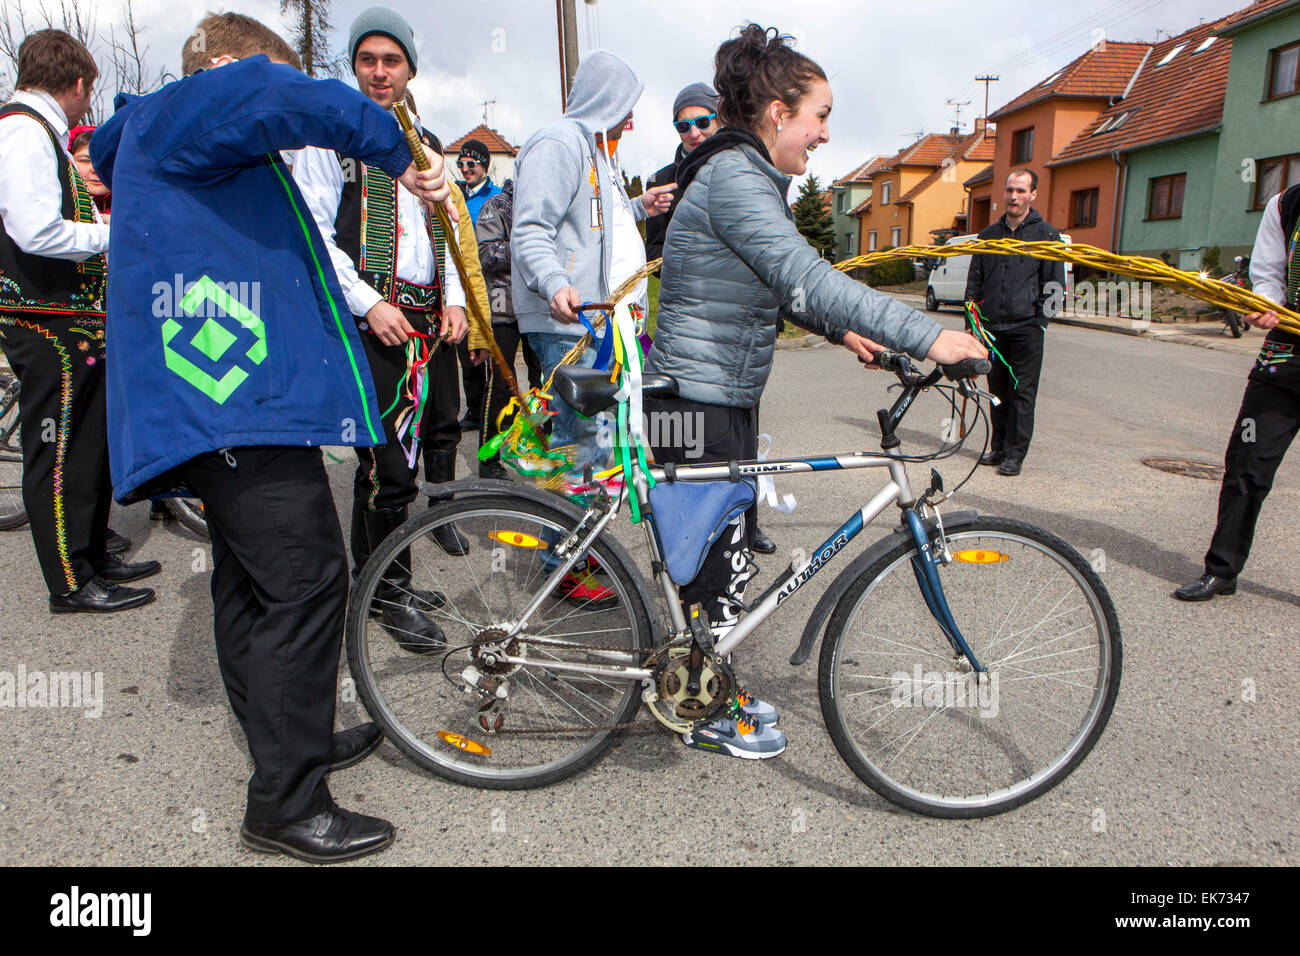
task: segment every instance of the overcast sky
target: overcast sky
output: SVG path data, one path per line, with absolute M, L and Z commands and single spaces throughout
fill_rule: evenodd
M 972 79 L 982 72 L 1001 76 L 988 95 L 991 112 L 1084 51 L 1098 39 L 1151 41 L 1246 6 L 1247 0 L 866 0 L 601 0 L 595 5 L 578 2 L 581 52 L 600 45 L 625 57 L 645 84 L 632 131 L 625 135 L 619 156 L 628 172 L 650 172 L 670 161 L 678 140 L 670 125 L 672 98 L 689 82 L 711 79 L 716 46 L 749 19 L 794 35 L 798 48 L 820 63 L 829 76 L 835 100 L 829 143 L 815 152 L 809 167 L 824 183 L 844 175 L 872 155 L 896 153 L 916 131 L 945 132 L 954 122 L 955 111 L 945 100 L 971 101 L 960 110 L 963 132 L 983 110 L 983 86 Z M 554 0 L 463 0 L 457 3 L 389 0 L 415 27 L 419 72 L 411 87 L 426 125 L 449 143 L 483 120 L 483 101 L 495 98 L 490 124 L 518 146 L 534 130 L 558 117 L 561 108 Z M 256 17 L 290 34 L 275 0 L 133 0 L 137 23 L 144 26 L 150 61 L 178 73 L 181 44 L 206 9 L 230 9 Z M 333 0 L 334 46 L 343 49 L 349 24 L 373 0 Z M 126 0 L 80 0 L 94 9 L 102 33 L 121 16 Z

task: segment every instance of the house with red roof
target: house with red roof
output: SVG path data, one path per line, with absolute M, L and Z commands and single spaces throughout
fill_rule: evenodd
M 932 244 L 938 239 L 963 231 L 969 214 L 963 182 L 993 159 L 996 141 L 994 130 L 980 121 L 974 133 L 962 134 L 955 128 L 946 134 L 927 134 L 888 159 L 876 158 L 854 173 L 870 187 L 870 196 L 848 212 L 859 220 L 857 248 L 863 252 L 912 244 Z
M 860 247 L 858 242 L 860 222 L 851 212 L 871 198 L 872 190 L 871 174 L 885 161 L 884 157 L 874 156 L 841 178 L 834 181 L 827 191 L 832 197 L 832 218 L 837 239 L 837 244 L 834 257 L 835 261 L 857 255 Z

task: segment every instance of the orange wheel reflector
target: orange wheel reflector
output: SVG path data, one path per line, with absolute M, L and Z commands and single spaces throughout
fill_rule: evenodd
M 489 755 L 492 751 L 489 747 L 464 736 L 447 731 L 438 731 L 437 736 L 449 744 L 461 750 L 475 754 Z
M 545 549 L 547 544 L 532 536 L 513 531 L 494 531 L 488 533 L 489 537 L 502 543 L 521 548 Z
M 1001 563 L 1009 560 L 1009 555 L 1000 552 L 980 549 L 972 549 L 955 552 L 955 559 L 966 563 L 985 564 Z

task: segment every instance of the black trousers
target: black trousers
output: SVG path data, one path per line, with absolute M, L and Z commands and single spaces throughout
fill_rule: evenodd
M 315 815 L 331 804 L 325 780 L 332 738 L 337 675 L 348 590 L 347 560 L 334 503 L 319 448 L 240 447 L 199 456 L 176 469 L 176 474 L 203 502 L 211 538 L 214 567 L 211 580 L 218 661 L 232 708 L 246 735 L 255 770 L 248 787 L 248 817 L 271 823 L 291 822 Z
M 696 464 L 724 461 L 754 459 L 757 447 L 756 410 L 714 405 L 681 399 L 657 399 L 645 401 L 645 413 L 651 422 L 650 435 L 662 437 L 667 434 L 693 434 L 702 437 L 702 448 L 669 445 L 652 447 L 655 463 Z M 725 627 L 735 623 L 741 612 L 739 604 L 749 581 L 754 575 L 751 550 L 755 525 L 748 511 L 736 517 L 710 548 L 695 580 L 679 589 L 683 606 L 700 603 L 714 626 Z M 653 417 L 657 415 L 693 416 L 694 432 L 681 428 L 656 427 Z
M 485 361 L 487 387 L 484 393 L 486 405 L 471 409 L 479 418 L 480 445 L 494 437 L 497 432 L 496 419 L 512 396 L 490 355 Z M 515 322 L 502 323 L 492 325 L 493 335 L 505 359 L 513 367 L 521 344 L 528 372 L 528 388 L 538 388 L 544 380 L 540 361 L 525 336 L 521 335 Z
M 97 320 L 0 314 L 0 344 L 20 384 L 20 434 L 23 451 L 23 498 L 42 575 L 51 595 L 62 595 L 81 588 L 94 575 L 96 566 L 102 563 L 112 497 L 106 437 L 103 321 Z
M 426 480 L 432 482 L 451 480 L 454 475 L 455 454 L 461 435 L 459 424 L 460 393 L 456 351 L 452 346 L 442 343 L 430 363 L 430 395 L 420 429 Z
M 1248 380 L 1237 420 L 1225 456 L 1225 474 L 1220 493 L 1217 522 L 1211 544 L 1205 556 L 1205 572 L 1219 577 L 1230 578 L 1240 574 L 1249 554 L 1259 513 L 1272 485 L 1275 474 L 1300 426 L 1300 359 L 1290 358 L 1277 364 L 1257 363 Z M 1299 348 L 1299 339 L 1291 343 L 1292 350 Z
M 988 377 L 990 390 L 1002 403 L 991 410 L 991 451 L 1003 453 L 1006 458 L 1021 460 L 1027 455 L 1033 433 L 1035 408 L 1044 351 L 1045 329 L 1032 323 L 1011 329 L 991 330 L 998 350 L 1011 366 L 1018 382 L 1014 385 L 1006 367 L 993 356 L 992 369 Z
M 355 448 L 358 464 L 354 480 L 354 508 L 373 510 L 398 508 L 410 503 L 417 495 L 415 479 L 419 464 L 419 439 L 425 431 L 423 420 L 419 436 L 401 438 L 397 432 L 398 422 L 412 414 L 413 402 L 405 394 L 404 378 L 407 370 L 407 345 L 384 345 L 372 332 L 364 331 L 362 339 L 380 407 L 384 411 L 383 422 L 385 444 L 375 448 Z M 448 344 L 440 343 L 426 371 L 430 390 L 424 411 L 426 418 L 435 413 L 438 381 L 446 375 L 438 363 L 439 356 L 451 354 Z M 427 313 L 403 309 L 406 319 L 417 332 L 430 333 L 434 328 Z M 455 390 L 453 358 L 452 390 Z

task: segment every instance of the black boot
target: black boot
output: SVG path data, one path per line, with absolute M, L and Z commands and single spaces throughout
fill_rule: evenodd
M 424 457 L 425 465 L 425 477 L 428 482 L 437 484 L 454 480 L 456 453 L 455 449 L 426 449 Z M 432 533 L 432 537 L 445 553 L 452 555 L 463 555 L 468 552 L 470 544 L 467 538 L 458 531 L 453 524 L 448 523 L 441 526 Z M 431 508 L 435 503 L 434 499 L 430 499 L 429 504 Z
M 369 558 L 372 549 L 364 516 L 366 512 L 365 505 L 354 500 L 350 533 L 350 546 L 354 564 L 351 574 L 353 583 L 359 578 L 363 567 Z M 418 600 L 417 608 L 421 610 L 429 610 L 441 607 L 445 604 L 445 595 L 436 590 L 426 590 L 413 587 L 409 589 Z M 381 602 L 377 598 L 371 601 L 370 616 L 375 617 L 379 616 L 382 609 Z M 410 566 L 409 548 L 397 556 L 405 568 Z M 397 527 L 407 519 L 407 508 L 395 509 L 401 512 L 402 517 L 393 527 Z M 377 546 L 382 539 L 382 536 L 373 543 Z
M 445 636 L 440 627 L 425 613 L 433 608 L 428 596 L 435 596 L 439 605 L 445 599 L 436 592 L 416 591 L 412 584 L 410 568 L 411 556 L 408 548 L 394 556 L 376 590 L 369 613 L 378 616 L 381 624 L 404 650 L 414 653 L 428 653 L 446 646 Z M 371 549 L 376 548 L 383 539 L 407 519 L 407 508 L 398 508 L 364 511 L 364 525 Z

